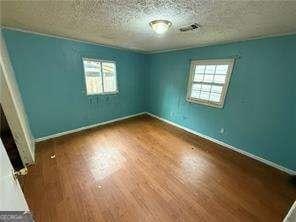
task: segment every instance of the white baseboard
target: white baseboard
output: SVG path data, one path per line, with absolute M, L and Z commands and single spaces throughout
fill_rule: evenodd
M 145 112 L 140 112 L 142 113 L 137 113 L 135 114 L 122 117 L 114 119 L 107 121 L 94 124 L 86 126 L 71 130 L 62 132 L 60 133 L 53 134 L 48 136 L 37 138 L 33 141 L 38 142 L 39 142 L 54 138 L 69 134 L 78 132 L 84 130 L 92 128 L 103 125 L 119 121 L 130 118 L 145 114 L 147 113 Z
M 193 130 L 175 123 L 171 121 L 160 117 L 151 113 L 147 112 L 145 112 L 149 115 L 158 119 L 174 126 L 182 129 L 193 134 L 211 141 L 222 146 L 235 151 L 239 153 L 247 156 L 258 161 L 263 162 L 263 163 L 280 170 L 287 173 L 291 175 L 296 175 L 296 171 L 292 170 L 277 164 L 273 162 L 262 158 L 250 153 L 243 150 L 235 147 L 231 145 L 221 141 L 205 135 Z

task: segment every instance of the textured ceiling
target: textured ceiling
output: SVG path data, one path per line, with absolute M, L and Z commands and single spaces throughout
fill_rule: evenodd
M 183 48 L 249 39 L 258 37 L 292 33 L 296 33 L 296 0 L 288 1 L 242 1 L 192 0 L 124 0 L 68 1 L 23 1 L 1 1 L 1 25 L 33 31 L 41 33 L 50 34 L 125 48 L 147 51 L 156 51 Z M 165 35 L 159 36 L 153 33 L 148 24 L 153 19 L 166 19 L 172 21 L 173 25 Z M 196 31 L 182 33 L 177 29 L 195 22 L 199 23 L 202 27 Z

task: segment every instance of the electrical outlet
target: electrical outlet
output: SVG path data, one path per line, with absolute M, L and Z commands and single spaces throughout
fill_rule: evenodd
M 223 129 L 225 128 L 221 128 L 220 130 L 220 134 L 223 134 L 225 130 Z

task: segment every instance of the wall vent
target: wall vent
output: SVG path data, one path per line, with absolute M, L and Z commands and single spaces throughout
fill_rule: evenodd
M 196 30 L 201 27 L 200 26 L 198 23 L 193 23 L 193 24 L 186 26 L 180 28 L 179 30 L 182 32 L 184 32 Z

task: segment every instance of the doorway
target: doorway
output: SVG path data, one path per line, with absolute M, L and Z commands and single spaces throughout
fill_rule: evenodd
M 0 103 L 0 137 L 6 150 L 10 160 L 15 171 L 16 170 L 17 171 L 23 168 L 24 168 L 24 166 L 22 161 L 16 144 L 12 133 L 10 127 L 8 123 L 4 112 L 2 108 L 2 106 Z

